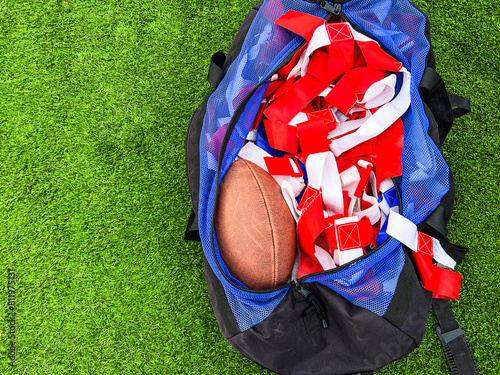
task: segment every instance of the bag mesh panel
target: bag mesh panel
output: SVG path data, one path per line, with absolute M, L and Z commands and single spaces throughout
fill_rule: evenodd
M 345 268 L 331 275 L 322 275 L 309 277 L 306 282 L 318 282 L 327 286 L 343 296 L 353 304 L 367 309 L 380 316 L 385 313 L 393 297 L 397 285 L 398 279 L 404 265 L 405 258 L 401 243 L 391 238 L 388 243 L 368 257 Z
M 449 189 L 449 169 L 437 147 L 427 134 L 429 123 L 425 113 L 418 89 L 425 67 L 426 57 L 430 47 L 425 35 L 426 20 L 424 15 L 407 1 L 397 0 L 383 0 L 375 2 L 371 0 L 348 1 L 344 6 L 343 10 L 354 25 L 362 29 L 364 33 L 378 41 L 387 52 L 402 62 L 407 69 L 412 73 L 411 97 L 412 105 L 402 118 L 405 125 L 405 139 L 402 158 L 403 164 L 402 194 L 403 198 L 403 215 L 417 224 L 424 220 L 439 204 L 442 197 Z
M 247 35 L 240 54 L 231 65 L 222 81 L 209 99 L 200 140 L 200 171 L 199 229 L 205 255 L 213 271 L 221 281 L 226 293 L 230 305 L 240 329 L 245 330 L 264 320 L 284 297 L 289 288 L 270 293 L 253 293 L 238 289 L 226 280 L 219 269 L 218 262 L 226 276 L 236 284 L 242 286 L 241 282 L 232 277 L 220 256 L 215 238 L 215 258 L 212 252 L 210 235 L 216 184 L 216 175 L 217 161 L 222 140 L 231 117 L 243 99 L 279 65 L 281 61 L 298 47 L 303 39 L 288 31 L 274 25 L 275 20 L 291 9 L 311 14 L 323 18 L 327 13 L 315 4 L 304 1 L 288 0 L 269 0 L 262 5 Z M 239 120 L 229 140 L 222 164 L 219 181 L 222 179 L 230 165 L 243 145 L 266 89 L 267 85 L 262 85 L 251 98 Z
M 245 330 L 262 321 L 273 311 L 288 291 L 289 286 L 277 291 L 256 293 L 241 289 L 227 281 L 217 265 L 234 284 L 244 287 L 240 282 L 232 277 L 219 254 L 216 237 L 214 233 L 215 257 L 212 250 L 210 237 L 215 190 L 243 145 L 264 94 L 267 85 L 262 85 L 250 99 L 238 121 L 228 143 L 218 182 L 215 173 L 221 143 L 231 117 L 242 100 L 266 77 L 301 43 L 302 39 L 274 25 L 276 19 L 291 9 L 322 17 L 327 14 L 317 4 L 292 0 L 269 0 L 263 4 L 250 29 L 243 45 L 242 52 L 229 68 L 223 80 L 208 101 L 200 143 L 201 167 L 199 221 L 200 235 L 207 260 L 224 287 L 230 305 L 240 329 Z M 429 44 L 425 36 L 425 16 L 404 0 L 352 0 L 343 5 L 347 16 L 362 32 L 379 41 L 386 51 L 403 63 L 412 74 L 412 105 L 402 118 L 405 124 L 405 142 L 403 152 L 403 178 L 397 183 L 402 192 L 403 214 L 415 223 L 422 221 L 435 209 L 448 189 L 448 168 L 437 148 L 427 134 L 428 123 L 418 91 L 418 86 L 424 70 Z M 398 241 L 391 239 L 388 243 L 368 257 L 332 274 L 311 276 L 304 282 L 320 282 L 342 295 L 352 303 L 369 310 L 380 316 L 385 313 L 393 297 L 398 278 L 405 261 L 402 247 Z

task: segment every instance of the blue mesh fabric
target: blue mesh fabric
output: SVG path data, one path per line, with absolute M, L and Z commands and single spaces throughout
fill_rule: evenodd
M 396 240 L 391 238 L 385 245 L 366 258 L 330 275 L 321 275 L 309 277 L 306 282 L 317 282 L 327 286 L 343 296 L 353 304 L 367 309 L 378 315 L 384 315 L 394 295 L 398 279 L 405 262 L 405 256 L 401 244 Z
M 439 204 L 442 197 L 449 189 L 449 169 L 442 155 L 427 134 L 427 130 L 429 125 L 418 90 L 419 85 L 425 69 L 425 60 L 430 47 L 425 35 L 426 20 L 424 15 L 406 0 L 351 0 L 344 5 L 343 9 L 350 21 L 367 35 L 378 41 L 387 52 L 402 62 L 412 75 L 411 97 L 412 105 L 402 118 L 405 125 L 405 140 L 402 157 L 403 163 L 402 195 L 403 199 L 403 215 L 417 224 L 424 220 Z
M 223 137 L 232 115 L 247 95 L 272 72 L 274 71 L 281 61 L 299 46 L 303 39 L 281 28 L 274 25 L 274 21 L 291 9 L 311 14 L 323 18 L 327 13 L 315 4 L 304 1 L 288 0 L 267 0 L 261 7 L 247 35 L 240 54 L 231 65 L 222 81 L 209 99 L 200 140 L 200 171 L 199 228 L 205 256 L 216 275 L 221 281 L 240 330 L 245 330 L 262 321 L 271 313 L 287 292 L 288 287 L 272 293 L 252 293 L 237 287 L 243 285 L 231 276 L 218 251 L 216 238 L 214 238 L 215 255 L 213 255 L 210 236 L 215 193 L 218 183 L 223 177 L 242 146 L 256 114 L 267 85 L 262 85 L 255 93 L 246 106 L 229 140 L 218 181 L 216 181 L 216 171 L 219 152 Z M 235 285 L 226 280 L 221 269 L 224 273 Z
M 225 153 L 219 179 L 219 183 L 221 182 L 223 177 L 231 165 L 245 141 L 249 128 L 245 132 L 241 131 L 240 123 L 243 124 L 252 125 L 254 118 L 263 99 L 268 83 L 264 83 L 259 87 L 246 106 L 234 131 L 229 139 L 227 149 Z M 241 286 L 245 286 L 240 281 L 232 277 L 223 260 L 218 251 L 216 255 L 218 261 L 221 265 L 225 274 L 235 283 Z M 215 230 L 214 232 L 215 249 L 216 247 L 218 250 L 216 235 Z
M 220 256 L 215 235 L 213 252 L 211 242 L 212 220 L 215 191 L 243 144 L 268 85 L 262 84 L 252 96 L 238 120 L 227 145 L 218 182 L 216 176 L 217 161 L 223 137 L 232 116 L 247 95 L 261 83 L 303 40 L 273 24 L 276 19 L 290 9 L 322 17 L 327 14 L 317 4 L 296 0 L 267 0 L 262 6 L 249 31 L 240 54 L 230 67 L 223 80 L 208 101 L 200 142 L 201 167 L 199 213 L 199 223 L 200 235 L 207 260 L 222 284 L 239 328 L 245 330 L 262 321 L 270 314 L 288 292 L 289 286 L 272 292 L 251 292 L 231 275 Z M 403 153 L 403 176 L 398 185 L 402 191 L 403 214 L 415 223 L 420 222 L 432 212 L 448 189 L 448 168 L 438 150 L 427 135 L 428 123 L 418 91 L 418 85 L 421 79 L 429 46 L 424 34 L 425 17 L 405 0 L 352 0 L 344 5 L 344 11 L 351 22 L 368 35 L 379 41 L 388 52 L 402 62 L 412 74 L 412 105 L 402 118 L 405 124 L 405 141 Z M 352 303 L 380 315 L 385 313 L 393 297 L 398 278 L 405 260 L 401 244 L 392 238 L 381 248 L 367 257 L 337 272 L 309 277 L 303 282 L 320 282 L 342 295 Z

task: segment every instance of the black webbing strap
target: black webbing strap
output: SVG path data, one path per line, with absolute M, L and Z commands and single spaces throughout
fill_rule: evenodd
M 442 145 L 453 124 L 453 120 L 470 112 L 470 101 L 460 96 L 448 93 L 441 77 L 434 69 L 427 67 L 425 70 L 419 86 L 419 91 L 423 100 L 427 103 L 435 118 L 438 125 L 440 141 Z M 453 106 L 457 108 L 452 109 Z
M 425 233 L 437 239 L 440 243 L 442 247 L 449 256 L 458 264 L 465 258 L 468 248 L 451 243 L 448 239 L 443 228 L 443 222 L 439 220 L 439 211 L 437 214 L 433 213 L 424 221 L 420 223 L 417 227 L 418 231 Z M 441 208 L 439 206 L 436 211 Z
M 459 118 L 471 112 L 471 104 L 469 99 L 452 93 L 448 92 L 448 96 L 450 103 L 452 107 L 455 107 L 452 111 L 454 118 Z
M 215 88 L 217 87 L 224 76 L 223 66 L 226 58 L 226 56 L 223 52 L 219 50 L 218 52 L 214 54 L 211 58 L 209 70 L 207 80 L 212 87 Z
M 453 123 L 454 117 L 449 99 L 447 93 L 445 85 L 439 74 L 434 69 L 427 67 L 424 72 L 422 79 L 420 83 L 419 90 L 423 100 L 427 103 L 435 118 L 438 126 L 441 144 L 443 143 Z
M 198 223 L 198 217 L 196 213 L 192 208 L 190 214 L 188 221 L 187 227 L 184 236 L 184 240 L 195 241 L 201 241 L 199 234 Z
M 480 374 L 476 362 L 468 341 L 462 329 L 456 320 L 452 310 L 451 301 L 443 299 L 433 299 L 432 303 L 434 312 L 437 318 L 439 325 L 437 329 L 437 334 L 441 342 L 449 366 L 453 375 L 471 375 Z

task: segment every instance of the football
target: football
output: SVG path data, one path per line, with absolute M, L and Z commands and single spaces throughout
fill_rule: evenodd
M 282 195 L 280 186 L 269 173 L 254 163 L 243 159 L 238 159 L 233 163 L 224 177 L 220 186 L 215 215 L 215 232 L 221 256 L 233 277 L 239 280 L 252 290 L 261 290 L 272 289 L 287 282 L 291 275 L 297 252 L 297 239 L 295 221 Z

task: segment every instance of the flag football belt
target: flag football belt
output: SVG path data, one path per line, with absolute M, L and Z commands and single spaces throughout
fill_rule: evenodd
M 400 204 L 397 190 L 392 179 L 401 176 L 404 127 L 401 117 L 409 108 L 411 75 L 400 62 L 388 55 L 377 42 L 359 33 L 346 22 L 327 23 L 324 19 L 291 10 L 277 20 L 276 24 L 303 37 L 307 41 L 286 65 L 272 77 L 245 145 L 237 157 L 251 161 L 271 174 L 281 187 L 282 194 L 297 224 L 300 255 L 293 279 L 335 268 L 357 259 L 381 245 L 391 236 L 410 248 L 424 288 L 432 292 L 435 298 L 458 299 L 462 275 L 445 268 L 455 268 L 455 262 L 446 253 L 438 240 L 418 231 L 416 225 L 398 213 Z M 208 143 L 209 160 L 215 160 L 227 126 L 221 126 Z

